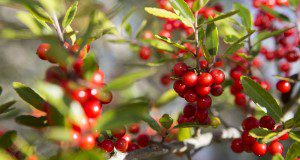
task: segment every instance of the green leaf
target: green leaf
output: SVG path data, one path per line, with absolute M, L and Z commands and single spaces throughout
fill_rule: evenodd
M 166 42 L 180 49 L 186 50 L 188 49 L 184 46 L 178 43 L 174 42 L 169 38 L 163 36 L 155 35 L 156 38 Z
M 206 34 L 206 44 L 207 50 L 212 57 L 216 56 L 218 54 L 219 40 L 218 31 L 217 26 L 213 23 L 211 23 L 207 25 Z
M 132 102 L 126 103 L 119 106 L 115 108 L 105 112 L 103 114 L 99 119 L 96 126 L 95 125 L 95 129 L 100 130 L 112 129 L 116 128 L 133 123 L 136 123 L 146 119 L 149 118 L 149 108 L 148 110 L 149 103 L 141 101 L 140 102 L 136 102 Z
M 22 125 L 29 126 L 27 127 L 39 128 L 43 128 L 47 126 L 48 126 L 47 123 L 47 118 L 45 117 L 36 117 L 29 115 L 22 115 L 17 117 L 16 116 L 15 121 L 18 123 Z
M 49 23 L 53 23 L 53 21 L 52 20 L 48 14 L 41 6 L 38 2 L 29 0 L 19 0 L 15 2 L 22 4 L 33 16 L 42 21 L 49 22 Z
M 121 90 L 125 89 L 129 87 L 138 80 L 144 78 L 148 77 L 156 73 L 156 71 L 154 70 L 143 70 L 136 72 L 127 74 L 117 78 L 108 83 L 105 87 L 105 90 Z
M 141 34 L 143 30 L 146 26 L 147 24 L 147 20 L 143 20 L 139 27 L 138 28 L 136 32 L 136 37 L 140 37 Z
M 238 3 L 234 3 L 233 5 L 236 10 L 239 10 L 238 14 L 241 18 L 242 19 L 242 23 L 249 31 L 252 28 L 253 24 L 253 19 L 249 10 L 249 9 L 242 5 Z
M 49 160 L 103 160 L 108 158 L 104 156 L 107 155 L 102 152 L 103 151 L 95 150 L 90 150 L 86 151 L 82 150 L 76 151 L 72 151 L 68 150 L 70 151 L 65 151 L 57 155 L 51 157 Z
M 236 11 L 227 12 L 229 13 L 222 14 L 210 20 L 205 22 L 205 23 L 209 24 L 217 21 L 225 19 L 234 15 L 238 13 L 240 11 L 238 10 L 234 10 Z
M 202 127 L 206 125 L 197 124 L 199 123 L 192 123 L 186 122 L 188 123 L 182 123 L 175 126 L 173 127 L 176 128 L 187 128 Z
M 205 6 L 209 1 L 210 0 L 195 0 L 193 4 L 193 7 L 192 8 L 194 12 L 198 11 L 199 10 Z
M 270 14 L 271 15 L 272 15 L 283 21 L 290 22 L 290 21 L 289 17 L 283 14 L 276 11 L 275 10 L 265 6 L 261 6 L 260 8 L 264 11 Z
M 129 23 L 125 22 L 125 24 L 123 25 L 125 29 L 125 31 L 129 37 L 130 36 L 132 35 L 132 27 Z
M 127 23 L 128 20 L 133 14 L 136 10 L 136 8 L 134 7 L 130 9 L 125 15 L 122 20 L 121 26 L 122 26 L 126 23 Z
M 177 136 L 178 141 L 183 141 L 191 137 L 193 133 L 193 128 L 180 128 L 178 132 L 178 138 Z
M 7 160 L 16 160 L 16 159 L 13 155 L 9 154 L 6 150 L 2 149 L 0 149 L 0 159 Z M 0 5 L 2 2 L 3 1 L 0 1 Z
M 148 44 L 153 47 L 157 49 L 166 51 L 170 52 L 173 52 L 174 50 L 170 45 L 165 42 L 162 41 L 157 39 L 144 39 L 146 40 L 141 40 L 141 42 Z
M 66 13 L 62 22 L 63 29 L 64 28 L 65 28 L 73 22 L 71 21 L 73 21 L 77 11 L 78 5 L 78 1 L 75 1 L 68 9 Z
M 277 36 L 292 28 L 295 28 L 293 27 L 289 28 L 286 28 L 281 30 L 277 30 L 272 32 L 268 32 L 268 31 L 261 32 L 257 35 L 257 39 L 255 43 L 252 45 L 254 46 L 266 39 L 276 36 Z
M 173 90 L 175 89 L 171 89 L 167 91 L 161 95 L 158 99 L 156 103 L 158 106 L 161 106 L 166 104 L 178 97 L 178 94 Z
M 93 52 L 88 53 L 84 58 L 83 61 L 83 68 L 82 66 L 83 70 L 84 76 L 86 79 L 91 79 L 91 78 L 95 71 L 99 69 L 99 67 L 96 60 L 95 53 Z
M 161 127 L 160 126 L 155 119 L 154 119 L 149 115 L 144 115 L 143 121 L 145 121 L 151 128 L 159 133 L 161 133 Z
M 244 43 L 240 43 L 238 44 L 232 45 L 225 51 L 224 55 L 230 55 L 236 52 L 241 48 L 244 47 Z
M 1 105 L 0 106 L 0 114 L 6 113 L 6 112 L 10 111 L 10 107 L 16 103 L 16 101 L 10 101 Z
M 270 133 L 274 133 L 273 132 L 268 130 L 269 129 L 261 128 L 256 128 L 251 130 L 250 131 L 249 133 L 252 137 L 257 138 L 263 138 L 270 134 Z
M 299 132 L 293 131 L 289 133 L 289 137 L 296 141 L 300 143 L 300 132 L 298 131 Z
M 13 146 L 13 143 L 17 135 L 17 132 L 15 131 L 7 131 L 7 132 L 3 134 L 0 138 L 0 148 L 6 149 L 7 148 L 11 146 L 12 144 Z
M 175 19 L 179 19 L 180 17 L 176 14 L 172 12 L 162 9 L 159 8 L 145 7 L 145 11 L 148 12 L 148 13 L 161 18 Z
M 189 23 L 193 24 L 195 20 L 195 18 L 191 10 L 187 4 L 184 0 L 169 0 L 169 2 L 172 6 L 176 14 L 188 20 L 189 22 Z
M 160 124 L 166 129 L 168 129 L 172 126 L 173 122 L 172 116 L 171 118 L 169 114 L 164 114 L 159 120 Z
M 284 160 L 284 157 L 281 156 L 283 155 L 277 154 L 273 156 L 272 159 L 273 160 Z
M 293 160 L 299 156 L 300 156 L 300 151 L 299 147 L 300 149 L 300 143 L 298 142 L 296 142 L 292 144 L 288 150 L 286 154 L 286 160 Z
M 266 113 L 270 116 L 276 121 L 274 122 L 280 122 L 281 118 L 283 115 L 283 113 L 277 102 L 272 96 L 270 93 L 269 93 L 264 89 L 259 84 L 255 82 L 251 79 L 247 77 L 243 76 L 241 79 L 242 84 L 245 92 L 253 101 L 253 102 L 262 107 L 265 107 L 267 111 Z
M 45 133 L 45 137 L 52 140 L 58 141 L 62 142 L 60 141 L 71 141 L 72 139 L 71 134 L 72 136 L 72 131 L 70 129 L 59 127 L 52 127 L 48 129 Z
M 238 56 L 243 58 L 244 59 L 245 59 L 249 61 L 253 60 L 254 57 L 245 53 L 237 53 Z
M 290 6 L 298 7 L 300 1 L 298 0 L 289 0 L 289 3 L 292 5 Z
M 299 106 L 294 116 L 295 125 L 296 124 L 300 124 L 300 108 Z
M 0 85 L 0 97 L 3 91 L 2 87 Z
M 42 35 L 43 31 L 43 26 L 37 21 L 36 20 L 33 16 L 25 12 L 18 12 L 17 17 L 20 21 L 28 27 L 32 32 L 33 33 L 36 35 Z
M 44 105 L 46 102 L 43 98 L 30 88 L 21 83 L 17 82 L 13 82 L 13 87 L 20 97 L 25 101 L 37 109 L 43 111 L 45 111 Z

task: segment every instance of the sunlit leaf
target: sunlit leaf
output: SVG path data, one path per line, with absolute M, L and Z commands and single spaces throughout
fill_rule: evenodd
M 78 1 L 75 1 L 69 8 L 66 13 L 62 22 L 63 29 L 64 28 L 65 28 L 73 22 L 71 21 L 73 21 L 76 14 L 78 5 Z
M 145 7 L 145 11 L 148 12 L 148 13 L 161 18 L 175 19 L 179 19 L 179 16 L 172 12 L 162 9 L 159 8 Z
M 191 10 L 187 4 L 184 0 L 169 0 L 169 2 L 172 6 L 174 10 L 177 15 L 181 16 L 186 19 L 192 24 L 194 23 L 195 19 L 195 18 Z

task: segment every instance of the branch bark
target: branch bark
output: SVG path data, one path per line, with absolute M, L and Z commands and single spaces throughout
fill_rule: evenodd
M 150 159 L 154 157 L 161 156 L 173 153 L 182 153 L 192 151 L 196 151 L 204 147 L 208 146 L 214 142 L 218 142 L 222 140 L 229 140 L 240 137 L 240 133 L 238 129 L 234 128 L 230 128 L 217 131 L 202 134 L 202 135 L 188 139 L 182 142 L 178 142 L 178 141 L 164 144 L 160 144 L 158 143 L 152 144 L 147 147 L 140 149 L 127 153 L 123 153 L 121 154 L 119 153 L 114 156 L 109 159 L 111 160 L 122 159 L 126 160 L 141 159 Z

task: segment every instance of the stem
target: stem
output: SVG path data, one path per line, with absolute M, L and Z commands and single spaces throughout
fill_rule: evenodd
M 64 43 L 64 39 L 62 31 L 60 25 L 58 21 L 58 19 L 55 13 L 52 13 L 52 18 L 54 22 L 53 27 L 54 25 L 54 27 L 61 42 Z
M 194 24 L 195 32 L 196 48 L 196 65 L 197 65 L 196 67 L 197 71 L 200 70 L 200 62 L 199 64 L 200 58 L 198 54 L 199 54 L 200 46 L 199 48 L 199 43 L 198 28 L 198 12 L 196 12 L 195 15 L 195 22 Z

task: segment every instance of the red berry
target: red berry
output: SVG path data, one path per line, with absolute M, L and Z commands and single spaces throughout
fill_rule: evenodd
M 80 89 L 75 89 L 77 90 L 73 91 L 72 96 L 73 99 L 78 101 L 78 102 L 82 103 L 86 102 L 88 98 L 88 94 L 86 90 L 87 89 L 82 88 L 78 88 Z
M 211 88 L 211 94 L 214 96 L 220 96 L 223 92 L 223 87 L 220 85 L 213 85 Z
M 112 132 L 113 137 L 118 138 L 122 138 L 126 133 L 126 129 L 123 125 L 123 127 L 121 127 L 117 129 L 113 129 Z
M 200 124 L 205 124 L 203 123 L 207 122 L 208 117 L 209 119 L 208 110 L 207 109 L 203 109 L 197 108 L 197 110 L 195 116 Z
M 235 96 L 235 104 L 241 107 L 242 107 L 246 106 L 247 100 L 245 94 L 241 93 L 237 93 Z
M 95 144 L 95 137 L 94 139 L 93 135 L 88 135 L 86 136 L 81 138 L 79 145 L 81 149 L 86 150 L 90 150 L 94 148 Z
M 191 87 L 196 85 L 197 83 L 197 78 L 198 78 L 196 74 L 197 73 L 195 73 L 191 71 L 188 72 L 183 75 L 183 81 L 185 85 L 186 83 L 186 86 Z
M 109 153 L 113 151 L 114 149 L 114 142 L 113 141 L 109 139 L 105 139 L 104 141 L 100 143 L 100 148 Z
M 211 86 L 213 82 L 213 78 L 211 74 L 207 73 L 203 73 L 199 75 L 198 78 L 198 84 L 202 86 Z
M 144 39 L 152 39 L 154 36 L 152 32 L 153 31 L 147 30 L 143 32 L 142 37 Z
M 231 147 L 232 151 L 236 153 L 240 153 L 243 152 L 243 142 L 241 138 L 237 138 L 239 139 L 234 139 L 231 143 Z
M 224 72 L 218 69 L 213 69 L 210 73 L 213 78 L 213 83 L 216 84 L 222 84 L 223 83 L 225 79 L 225 75 Z
M 81 136 L 79 132 L 75 130 L 72 130 L 71 137 L 74 143 L 75 141 L 76 143 L 80 142 L 80 137 L 81 139 L 80 135 Z
M 203 86 L 197 85 L 196 87 L 196 91 L 199 96 L 205 96 L 209 94 L 211 90 L 211 87 L 209 86 Z
M 292 50 L 294 51 L 290 51 L 286 53 L 285 57 L 288 62 L 295 62 L 299 59 L 299 55 L 296 51 Z
M 208 62 L 205 60 L 200 60 L 199 64 L 200 62 L 200 68 L 203 69 L 207 69 L 208 65 Z
M 230 71 L 230 76 L 235 80 L 239 80 L 243 73 L 241 71 L 234 69 Z
M 289 137 L 289 135 L 290 134 L 286 133 L 280 137 L 278 138 L 283 141 L 284 141 L 288 139 Z
M 44 43 L 42 44 L 40 44 L 38 48 L 36 53 L 39 57 L 39 58 L 43 60 L 47 60 L 47 52 L 48 52 L 50 48 L 50 44 Z
M 257 140 L 255 138 L 249 135 L 249 131 L 245 131 L 243 132 L 241 138 L 242 136 L 242 140 L 245 145 L 251 145 Z
M 270 116 L 266 115 L 267 116 L 264 116 L 260 119 L 259 124 L 260 122 L 260 127 L 266 128 L 270 130 L 273 130 L 275 126 L 275 122 Z
M 139 136 L 138 134 L 137 141 L 138 145 L 142 147 L 146 147 L 150 142 L 150 137 L 148 135 L 144 134 L 140 134 Z
M 140 58 L 144 60 L 148 60 L 151 56 L 151 49 L 148 47 L 141 47 L 139 54 Z
M 179 94 L 183 94 L 186 88 L 187 88 L 183 81 L 179 80 L 175 81 L 175 82 L 173 86 L 173 89 Z
M 282 62 L 284 63 L 280 63 L 279 66 L 279 70 L 283 72 L 289 72 L 290 70 L 290 63 L 288 62 Z
M 258 142 L 254 142 L 254 144 L 252 146 L 252 150 L 254 154 L 258 156 L 262 156 L 266 154 L 267 150 L 267 145 L 265 144 L 261 144 Z
M 184 97 L 186 101 L 191 103 L 197 101 L 197 95 L 193 90 L 189 90 L 184 93 Z
M 272 141 L 274 142 L 271 142 L 269 146 L 267 148 L 268 152 L 273 155 L 278 154 L 282 154 L 284 148 L 282 144 L 281 143 L 277 141 Z
M 137 134 L 138 133 L 140 129 L 140 125 L 138 124 L 132 124 L 131 126 L 130 124 L 129 131 L 129 132 L 133 134 Z
M 192 104 L 189 104 L 185 106 L 183 112 L 184 117 L 188 118 L 194 116 L 197 108 L 196 109 L 196 105 Z
M 166 74 L 162 76 L 160 81 L 162 85 L 163 84 L 165 86 L 169 85 L 171 83 L 172 79 L 171 78 L 171 74 Z
M 136 150 L 140 148 L 136 143 L 130 143 L 127 149 L 127 152 L 130 152 Z
M 259 126 L 259 122 L 256 118 L 252 117 L 250 117 L 246 118 L 242 123 L 242 126 L 245 131 L 249 131 L 254 128 L 258 128 Z
M 187 72 L 188 71 L 188 67 L 185 63 L 181 62 L 179 62 L 175 64 L 173 68 L 173 73 L 177 76 L 181 76 Z
M 276 86 L 277 90 L 278 90 L 282 93 L 286 93 L 290 91 L 291 89 L 291 84 L 288 82 L 284 80 L 279 80 L 281 81 L 277 82 Z
M 126 152 L 126 151 L 128 147 L 128 141 L 127 141 L 123 138 L 119 138 L 116 142 L 115 147 L 116 149 L 122 152 Z
M 159 34 L 159 35 L 164 37 L 171 38 L 172 37 L 171 33 L 167 30 L 161 30 Z
M 212 103 L 211 97 L 207 95 L 205 96 L 199 97 L 197 101 L 197 105 L 199 109 L 206 109 L 210 107 Z
M 95 72 L 92 76 L 91 82 L 95 84 L 95 85 L 102 86 L 104 82 L 104 75 L 103 71 L 99 69 L 99 70 Z
M 83 104 L 85 113 L 86 114 L 88 118 L 96 118 L 100 116 L 102 112 L 102 107 L 101 103 L 97 100 L 90 100 Z

